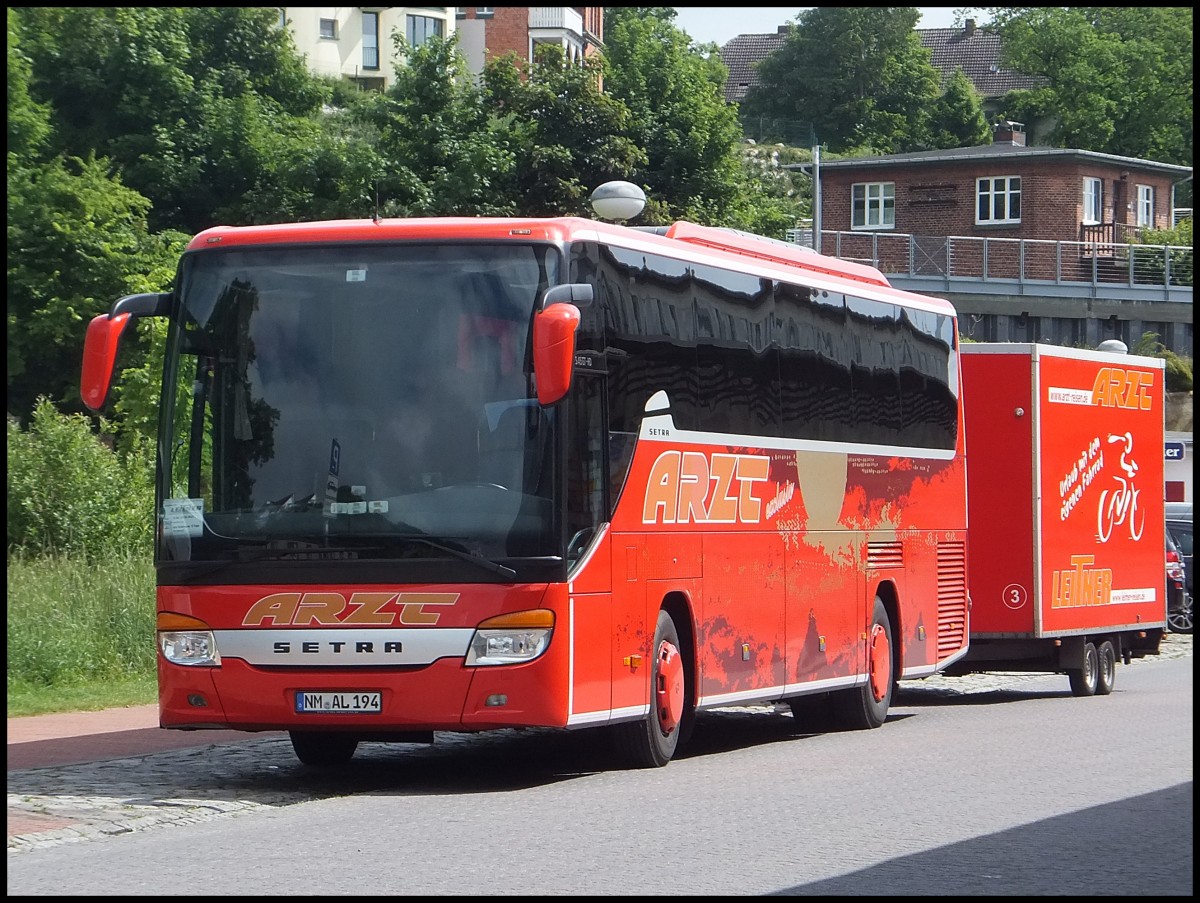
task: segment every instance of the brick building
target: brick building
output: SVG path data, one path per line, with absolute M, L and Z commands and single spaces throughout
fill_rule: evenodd
M 936 247 L 946 236 L 1087 243 L 1084 252 L 1097 245 L 1108 248 L 1132 239 L 1140 229 L 1171 228 L 1175 185 L 1191 177 L 1191 167 L 1074 149 L 1027 146 L 1017 123 L 998 126 L 994 143 L 987 145 L 823 162 L 820 167 L 821 225 L 822 232 L 901 233 L 926 237 L 931 259 L 939 257 Z M 1002 247 L 1015 254 L 1022 248 L 1015 243 L 993 243 L 992 254 Z M 1061 266 L 1058 258 L 1047 261 L 1047 266 Z
M 445 38 L 457 35 L 459 47 L 472 73 L 481 73 L 486 60 L 514 51 L 520 60 L 531 60 L 538 44 L 560 45 L 568 61 L 577 63 L 594 54 L 603 41 L 603 7 L 291 7 L 279 9 L 281 26 L 290 30 L 300 53 L 304 55 L 310 69 L 321 75 L 345 78 L 365 88 L 381 90 L 392 85 L 398 59 L 393 35 L 403 36 L 409 47 L 417 47 L 432 37 Z
M 511 52 L 521 61 L 532 61 L 538 45 L 549 44 L 559 46 L 568 62 L 579 63 L 597 52 L 603 41 L 603 7 L 457 7 L 456 20 L 460 46 L 471 72 L 481 73 L 486 62 Z

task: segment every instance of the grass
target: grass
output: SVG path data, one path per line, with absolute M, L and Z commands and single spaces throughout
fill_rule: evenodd
M 155 577 L 150 555 L 116 557 L 94 562 L 63 556 L 30 557 L 9 556 L 7 575 L 7 711 L 9 717 L 150 703 L 156 701 L 155 642 Z
M 156 703 L 157 697 L 156 678 L 152 675 L 115 680 L 100 680 L 65 686 L 45 687 L 9 682 L 7 690 L 7 718 L 62 712 L 78 712 Z

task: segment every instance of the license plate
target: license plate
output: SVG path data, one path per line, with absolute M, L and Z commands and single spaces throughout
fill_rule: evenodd
M 376 691 L 336 692 L 311 691 L 296 691 L 295 707 L 296 713 L 381 713 L 381 693 Z

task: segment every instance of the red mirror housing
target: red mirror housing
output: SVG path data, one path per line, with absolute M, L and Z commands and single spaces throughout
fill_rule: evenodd
M 537 394 L 540 405 L 551 405 L 562 399 L 570 388 L 574 364 L 575 337 L 581 318 L 580 311 L 575 305 L 567 303 L 553 303 L 536 315 L 533 332 L 533 360 L 537 383 Z
M 83 357 L 80 387 L 82 400 L 90 409 L 98 411 L 106 404 L 110 390 L 120 340 L 131 319 L 131 314 L 125 313 L 112 316 L 103 313 L 93 318 L 87 328 Z

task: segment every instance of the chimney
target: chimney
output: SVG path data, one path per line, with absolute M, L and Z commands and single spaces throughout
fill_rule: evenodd
M 964 37 L 970 37 L 975 33 L 976 27 L 976 20 L 971 18 L 965 20 L 964 33 Z
M 1026 146 L 1026 136 L 1023 123 L 1009 120 L 1000 120 L 994 126 L 993 144 L 1010 144 L 1014 146 Z

